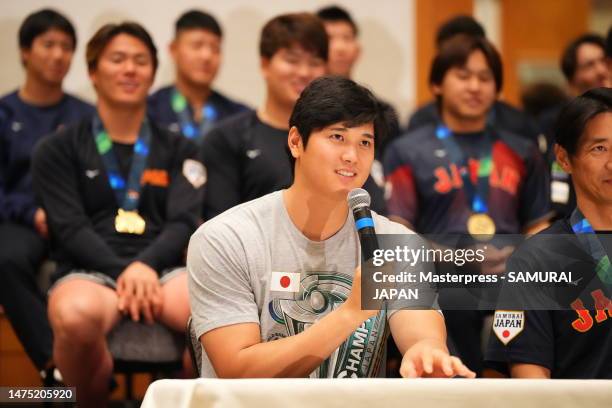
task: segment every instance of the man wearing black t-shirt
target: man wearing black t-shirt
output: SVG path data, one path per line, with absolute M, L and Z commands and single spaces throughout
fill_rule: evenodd
M 385 154 L 384 163 L 388 186 L 388 208 L 391 217 L 425 234 L 511 234 L 530 233 L 542 229 L 551 215 L 547 190 L 548 183 L 543 159 L 534 144 L 487 121 L 488 114 L 501 88 L 502 82 L 501 60 L 493 45 L 481 37 L 458 35 L 445 42 L 432 64 L 430 82 L 437 95 L 440 119 L 437 123 L 425 126 L 408 133 L 391 144 Z M 482 357 L 480 349 L 481 312 L 445 310 L 449 338 L 456 347 L 462 359 L 473 371 L 480 372 L 482 367 Z M 491 273 L 502 273 L 505 260 L 514 248 L 507 246 L 497 249 L 490 245 L 488 259 L 499 259 L 491 268 Z M 443 309 L 447 303 L 441 295 L 440 304 Z
M 261 70 L 267 86 L 266 98 L 263 105 L 256 111 L 244 112 L 224 121 L 209 133 L 202 145 L 202 152 L 208 175 L 207 190 L 204 205 L 204 220 L 209 219 L 236 205 L 289 186 L 292 179 L 292 171 L 287 152 L 288 121 L 294 105 L 303 89 L 314 79 L 325 74 L 328 46 L 327 36 L 319 19 L 307 13 L 281 15 L 269 21 L 263 28 L 260 41 Z
M 30 160 L 33 146 L 45 136 L 69 124 L 93 113 L 93 107 L 77 98 L 64 92 L 62 85 L 64 77 L 68 72 L 76 45 L 76 37 L 74 27 L 64 16 L 50 9 L 43 9 L 29 15 L 19 28 L 19 46 L 21 50 L 21 61 L 25 69 L 25 82 L 19 89 L 0 98 L 0 302 L 28 356 L 47 381 L 51 381 L 52 363 L 52 333 L 47 319 L 46 298 L 39 290 L 36 278 L 41 264 L 47 252 L 48 240 L 46 213 L 35 200 L 30 169 Z
M 37 147 L 33 161 L 34 185 L 48 214 L 51 237 L 57 242 L 58 269 L 49 297 L 49 315 L 54 334 L 54 359 L 67 384 L 76 387 L 79 405 L 90 407 L 105 405 L 114 364 L 104 338 L 125 314 L 135 321 L 160 322 L 174 330 L 183 332 L 189 315 L 188 293 L 183 258 L 188 239 L 198 224 L 205 175 L 195 144 L 185 138 L 160 129 L 146 115 L 146 100 L 157 66 L 156 48 L 149 34 L 137 23 L 127 22 L 119 25 L 109 24 L 101 27 L 88 43 L 86 53 L 90 77 L 98 95 L 96 115 L 51 136 Z
M 292 181 L 292 167 L 287 151 L 288 120 L 301 91 L 313 80 L 325 74 L 328 55 L 328 37 L 320 20 L 310 13 L 298 13 L 278 16 L 269 21 L 263 28 L 260 40 L 261 71 L 266 82 L 266 97 L 263 105 L 256 111 L 244 112 L 222 122 L 208 134 L 202 145 L 202 152 L 207 171 L 208 179 L 204 207 L 204 219 L 208 220 L 234 206 L 289 186 Z M 378 189 L 370 176 L 365 186 L 373 197 L 373 209 L 384 213 L 382 194 L 373 194 L 373 190 Z
M 169 48 L 176 67 L 176 80 L 174 85 L 163 87 L 148 98 L 148 113 L 158 124 L 174 133 L 183 135 L 199 144 L 206 135 L 218 121 L 248 109 L 247 107 L 212 89 L 212 84 L 217 74 L 221 59 L 222 28 L 212 15 L 198 10 L 190 10 L 180 16 L 175 25 L 175 36 Z
M 533 307 L 523 311 L 515 311 L 515 318 L 522 331 L 504 330 L 503 324 L 495 326 L 487 354 L 487 361 L 502 371 L 508 371 L 512 377 L 531 378 L 612 378 L 612 271 L 609 258 L 612 254 L 612 241 L 609 234 L 612 230 L 612 88 L 596 88 L 571 101 L 561 112 L 559 122 L 555 129 L 555 153 L 562 169 L 572 176 L 572 182 L 576 192 L 577 207 L 568 218 L 557 221 L 549 228 L 526 242 L 514 253 L 508 263 L 508 271 L 571 271 L 575 289 L 575 296 L 558 297 L 559 310 L 537 310 Z M 514 294 L 528 306 L 535 304 L 544 296 L 551 297 L 551 287 L 544 287 Z M 496 317 L 508 312 L 499 310 Z

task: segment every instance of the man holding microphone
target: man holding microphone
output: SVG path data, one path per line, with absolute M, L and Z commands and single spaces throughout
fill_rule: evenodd
M 371 93 L 351 80 L 337 77 L 324 77 L 314 81 L 303 91 L 291 115 L 288 145 L 294 166 L 294 181 L 288 189 L 275 192 L 233 208 L 206 223 L 191 237 L 188 253 L 189 287 L 194 331 L 203 347 L 202 375 L 206 377 L 235 378 L 267 377 L 377 377 L 381 371 L 386 329 L 390 329 L 403 356 L 401 374 L 405 377 L 432 376 L 475 376 L 458 358 L 449 356 L 446 346 L 446 332 L 442 315 L 436 310 L 363 310 L 361 304 L 361 277 L 359 243 L 346 199 L 348 192 L 362 186 L 368 176 L 374 156 L 374 145 L 384 128 L 379 104 Z M 377 233 L 411 234 L 410 230 L 374 213 L 373 222 Z M 364 337 L 373 348 L 367 353 L 356 349 Z

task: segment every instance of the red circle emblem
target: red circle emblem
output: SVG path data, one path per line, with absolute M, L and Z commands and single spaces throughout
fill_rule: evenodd
M 502 334 L 503 337 L 505 338 L 509 337 L 510 333 L 508 330 L 504 330 Z
M 281 287 L 285 288 L 289 287 L 289 286 L 291 282 L 290 278 L 287 276 L 283 276 L 282 278 L 281 276 L 280 283 Z

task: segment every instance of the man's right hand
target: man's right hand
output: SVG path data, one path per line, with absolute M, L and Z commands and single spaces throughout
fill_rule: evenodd
M 344 309 L 361 322 L 362 322 L 378 314 L 379 310 L 363 310 L 361 306 L 361 294 L 362 290 L 361 279 L 361 268 L 359 265 L 355 270 L 351 291 L 347 299 L 341 307 Z
M 37 208 L 34 214 L 33 223 L 35 229 L 40 236 L 46 239 L 48 238 L 48 227 L 46 219 L 46 215 L 45 211 L 41 208 Z
M 147 323 L 152 324 L 156 318 L 160 316 L 163 305 L 161 286 L 158 277 L 157 272 L 147 265 L 139 261 L 135 261 L 129 265 L 121 274 L 117 280 L 118 309 L 125 314 L 129 314 L 134 321 L 139 321 L 141 312 Z

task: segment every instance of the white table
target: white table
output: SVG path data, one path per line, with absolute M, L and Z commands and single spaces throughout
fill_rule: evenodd
M 232 408 L 239 407 L 286 408 L 303 407 L 372 408 L 386 407 L 409 408 L 455 408 L 459 407 L 480 408 L 540 408 L 544 407 L 559 408 L 603 408 L 612 407 L 612 380 L 563 380 L 465 379 L 268 379 L 226 380 L 212 379 L 190 380 L 160 380 L 150 384 L 141 407 L 146 408 L 169 407 L 175 408 L 216 407 Z

